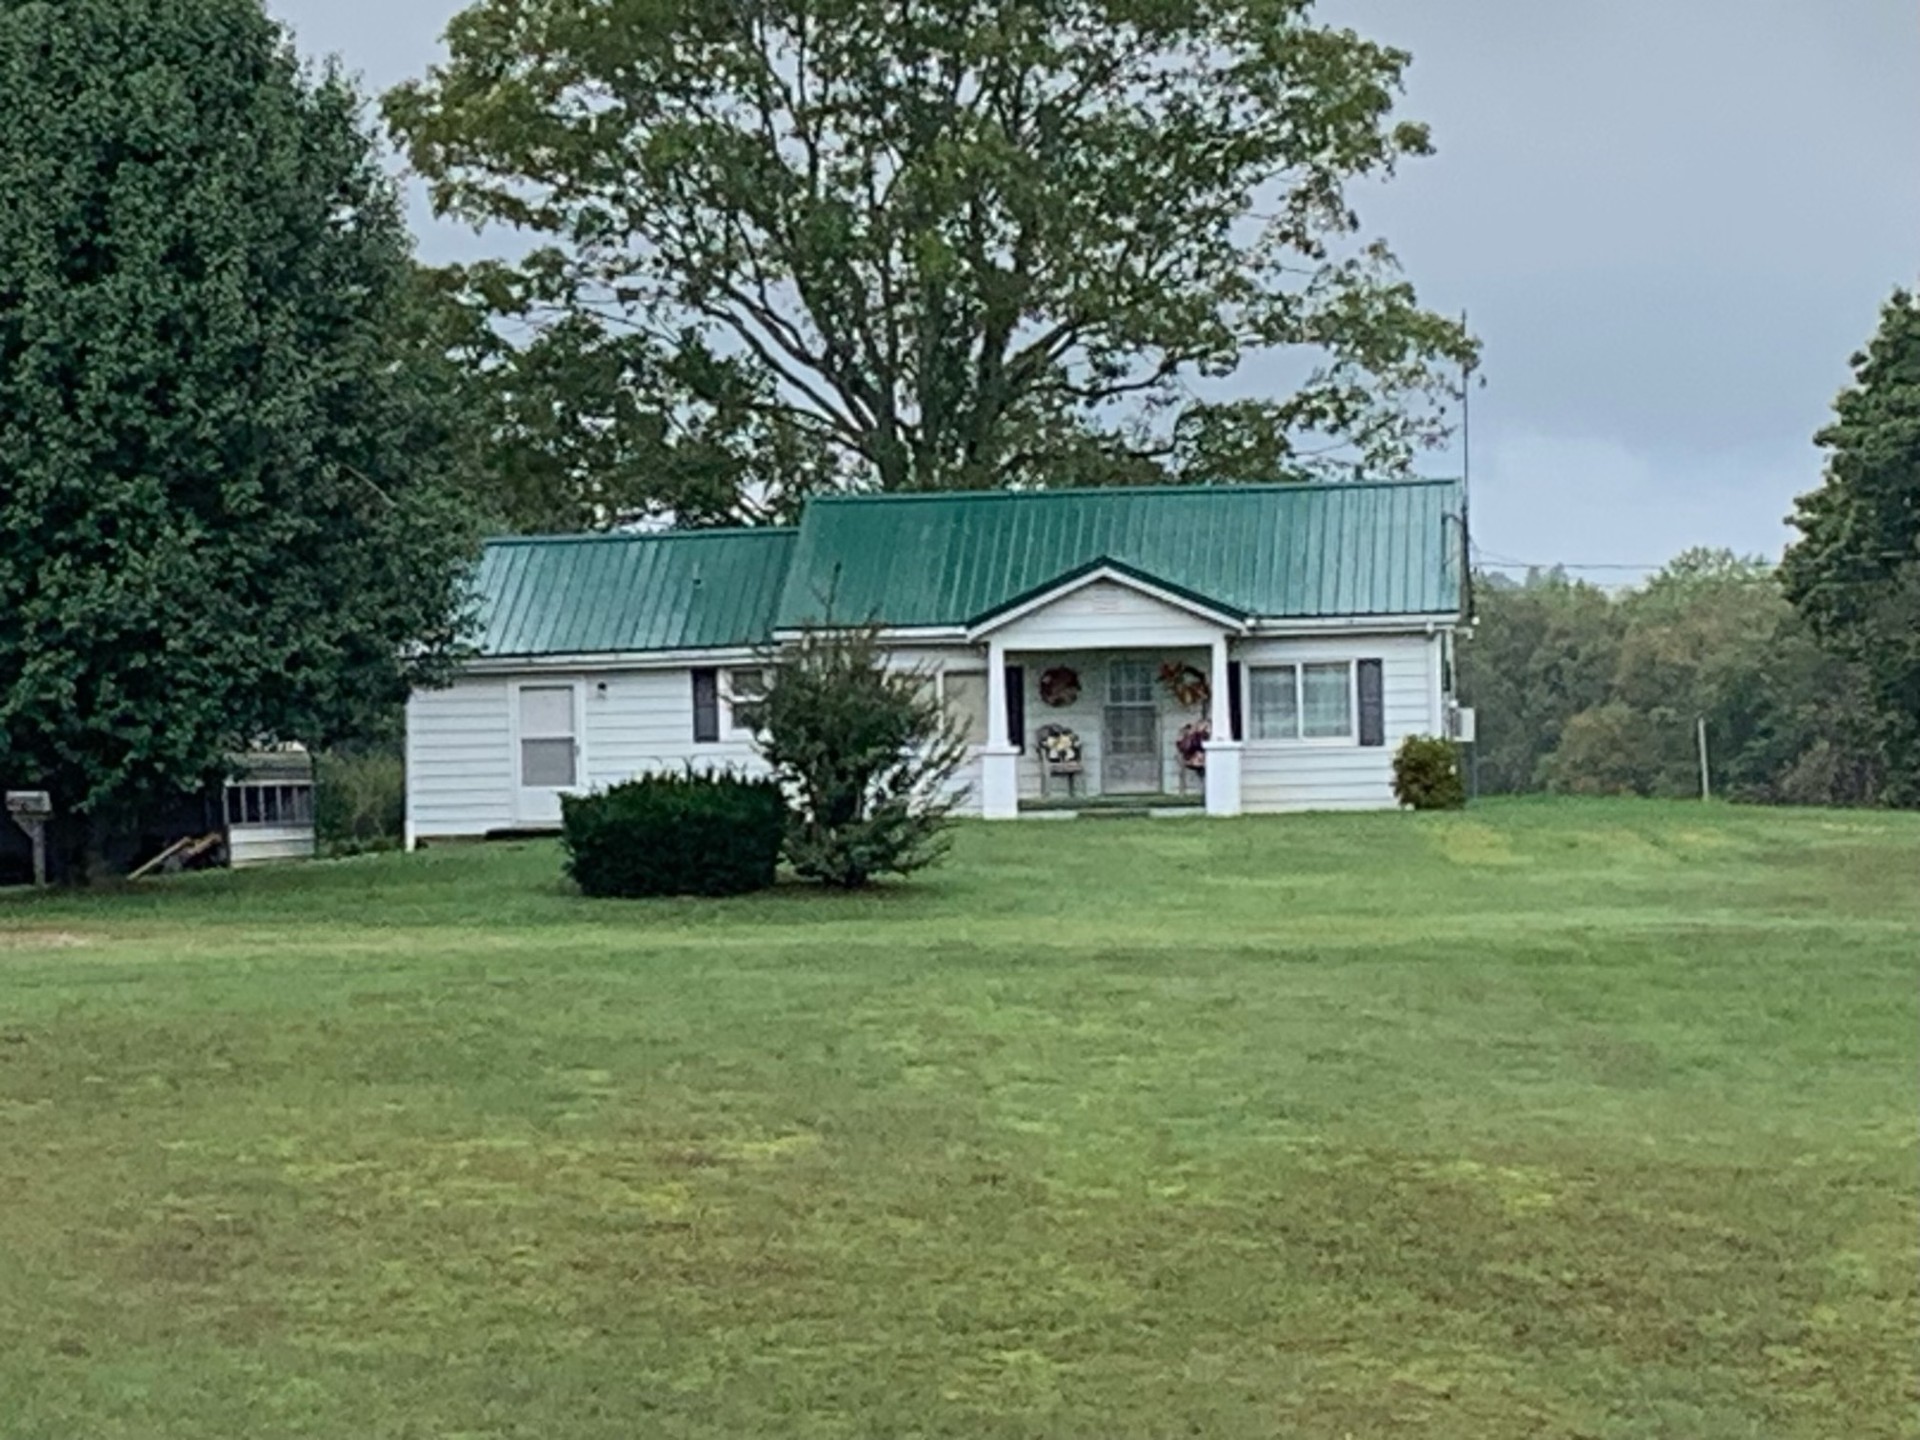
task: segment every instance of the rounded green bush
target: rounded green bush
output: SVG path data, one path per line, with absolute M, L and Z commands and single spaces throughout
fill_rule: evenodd
M 725 896 L 765 889 L 774 883 L 787 820 L 784 797 L 775 783 L 727 774 L 643 777 L 590 795 L 563 798 L 563 837 L 568 872 L 587 896 L 629 898 L 669 895 Z
M 1457 746 L 1451 740 L 1430 736 L 1410 736 L 1403 742 L 1394 759 L 1393 786 L 1395 796 L 1403 806 L 1421 810 L 1463 808 L 1467 798 Z

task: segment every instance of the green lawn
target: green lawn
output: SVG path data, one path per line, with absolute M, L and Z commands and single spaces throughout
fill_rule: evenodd
M 490 846 L 145 885 L 130 894 L 0 901 L 0 1436 L 27 1437 L 1011 1437 L 1870 1437 L 1915 1435 L 1916 1061 L 1920 1059 L 1920 817 L 1626 803 L 1491 804 L 1467 815 L 1081 822 L 966 828 L 950 867 L 894 891 L 853 898 L 797 890 L 731 903 L 595 903 L 570 895 L 550 844 Z

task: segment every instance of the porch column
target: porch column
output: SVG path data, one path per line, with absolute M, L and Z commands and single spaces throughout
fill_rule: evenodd
M 981 752 L 981 804 L 983 817 L 989 819 L 1012 819 L 1018 815 L 1018 748 L 1010 734 L 1006 684 L 1006 654 L 1002 641 L 990 640 L 988 646 L 988 740 Z
M 1205 794 L 1207 814 L 1215 816 L 1233 816 L 1241 813 L 1241 774 L 1242 746 L 1232 735 L 1228 638 L 1222 633 L 1213 639 L 1210 687 L 1210 737 L 1206 745 Z

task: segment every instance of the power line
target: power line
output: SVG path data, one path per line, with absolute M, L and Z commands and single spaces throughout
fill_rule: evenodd
M 1475 563 L 1485 569 L 1562 570 L 1580 571 L 1587 570 L 1651 572 L 1665 568 L 1665 564 L 1644 564 L 1624 562 L 1579 562 L 1557 561 L 1545 562 L 1524 560 L 1491 552 L 1475 544 Z

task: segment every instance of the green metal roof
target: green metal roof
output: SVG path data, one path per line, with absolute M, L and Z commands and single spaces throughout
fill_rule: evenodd
M 799 530 L 770 528 L 501 539 L 487 545 L 479 570 L 480 655 L 492 657 L 599 654 L 728 647 L 766 643 L 776 628 L 798 628 L 825 618 L 880 621 L 897 627 L 970 625 L 1105 565 L 1234 616 L 1268 618 L 1453 614 L 1460 608 L 1460 486 L 1453 480 L 829 497 L 809 502 Z
M 796 533 L 793 529 L 747 529 L 500 539 L 487 544 L 477 576 L 481 624 L 478 651 L 485 656 L 562 655 L 728 647 L 767 642 Z
M 823 619 L 876 619 L 898 627 L 969 625 L 1105 561 L 1222 609 L 1251 617 L 1292 618 L 1456 613 L 1461 604 L 1461 486 L 1454 480 L 1338 484 L 1282 484 L 816 498 L 806 509 L 778 612 L 779 628 L 798 628 Z

